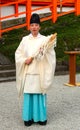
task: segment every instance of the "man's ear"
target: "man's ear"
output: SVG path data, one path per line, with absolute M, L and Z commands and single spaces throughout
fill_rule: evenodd
M 39 31 L 41 28 L 41 26 L 39 26 Z

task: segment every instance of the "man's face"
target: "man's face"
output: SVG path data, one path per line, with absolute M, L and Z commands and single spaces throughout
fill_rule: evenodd
M 33 36 L 37 36 L 38 33 L 40 29 L 40 25 L 36 23 L 32 23 L 31 25 L 30 23 L 30 30 Z

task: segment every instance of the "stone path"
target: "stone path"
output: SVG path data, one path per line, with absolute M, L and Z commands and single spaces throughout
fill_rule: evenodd
M 20 100 L 20 105 L 19 102 L 17 95 L 16 86 L 15 80 L 14 82 L 12 82 L 0 83 L 0 129 L 3 130 L 39 130 L 80 130 L 80 87 L 70 87 L 64 86 L 64 82 L 65 84 L 67 82 L 69 77 L 68 75 L 63 75 L 65 76 L 55 76 L 54 81 L 53 87 L 52 87 L 48 93 L 47 100 L 48 118 L 48 122 L 46 126 L 41 126 L 37 124 L 35 124 L 27 128 L 25 127 L 21 118 L 21 108 L 22 100 Z M 79 83 L 80 79 L 80 75 L 79 73 L 76 77 L 76 79 Z

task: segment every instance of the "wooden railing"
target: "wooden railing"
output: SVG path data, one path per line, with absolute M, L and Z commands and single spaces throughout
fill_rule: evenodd
M 35 9 L 31 9 L 31 0 L 18 0 L 14 2 L 4 3 L 6 4 L 0 4 L 0 9 L 5 6 L 9 6 L 14 5 L 15 9 L 15 13 L 7 16 L 1 16 L 1 13 L 0 16 L 0 38 L 2 34 L 3 33 L 7 31 L 22 27 L 26 26 L 27 28 L 28 29 L 29 29 L 29 25 L 30 17 L 32 12 L 47 8 L 51 8 L 52 10 L 52 14 L 49 16 L 41 19 L 41 21 L 43 21 L 47 20 L 52 19 L 53 22 L 57 21 L 53 18 L 55 18 L 53 14 L 56 12 L 56 8 L 57 4 L 55 7 L 55 4 L 53 0 L 52 1 L 49 5 L 40 7 Z M 2 28 L 1 24 L 2 20 L 6 20 L 6 19 L 14 17 L 18 17 L 19 15 L 23 15 L 21 14 L 26 14 L 26 23 L 17 25 L 15 26 L 3 29 Z M 23 1 L 26 7 L 26 10 L 22 12 L 19 12 L 18 9 L 19 4 L 23 3 Z
M 2 4 L 0 4 L 0 38 L 2 34 L 3 33 L 7 31 L 14 30 L 12 29 L 20 28 L 25 26 L 29 28 L 29 22 L 31 14 L 31 1 L 29 0 L 17 0 L 13 2 L 11 2 L 13 1 Z M 9 19 L 10 18 L 16 17 L 17 19 L 20 15 L 24 14 L 26 15 L 26 22 L 25 23 L 10 27 L 3 29 L 2 28 L 2 21 L 5 20 Z M 6 16 L 1 16 L 1 9 L 6 6 L 12 6 L 13 4 L 14 8 L 14 11 L 15 9 L 14 13 Z M 23 3 L 21 2 L 25 2 L 25 4 L 26 10 L 21 12 L 20 13 L 18 9 L 20 9 L 18 7 L 20 3 Z
M 55 23 L 58 17 L 62 16 L 63 15 L 70 14 L 68 13 L 73 13 L 73 11 L 76 15 L 80 15 L 80 0 L 49 0 L 52 1 L 48 3 L 48 5 L 38 7 L 38 8 L 33 9 L 31 8 L 32 2 L 31 0 L 10 0 L 12 2 L 4 2 L 2 5 L 0 2 L 0 37 L 2 36 L 2 32 L 3 34 L 4 32 L 18 28 L 20 28 L 26 26 L 28 30 L 29 28 L 29 23 L 31 15 L 32 12 L 41 10 L 46 8 L 50 8 L 51 12 L 51 15 L 40 19 L 42 20 L 40 21 L 45 21 L 50 19 Z M 17 25 L 10 27 L 4 28 L 3 30 L 2 26 L 2 22 L 3 20 L 7 20 L 7 19 L 15 17 L 17 18 L 21 15 L 24 14 L 25 14 L 26 20 L 26 22 L 22 24 Z M 74 4 L 74 9 L 71 10 L 66 12 L 61 11 L 60 13 L 57 12 L 57 8 L 59 5 L 61 9 L 62 7 L 66 2 L 73 2 Z M 7 16 L 2 16 L 1 13 L 1 9 L 6 6 L 11 6 L 13 5 L 15 10 L 14 13 Z M 24 3 L 26 8 L 25 11 L 19 12 L 19 4 L 21 4 Z M 8 0 L 6 0 L 8 1 L 10 1 Z

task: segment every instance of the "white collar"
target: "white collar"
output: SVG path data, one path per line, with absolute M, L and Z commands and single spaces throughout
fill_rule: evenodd
M 30 38 L 40 38 L 41 36 L 41 34 L 39 32 L 38 35 L 35 37 L 33 37 L 33 36 L 30 32 L 29 37 Z

